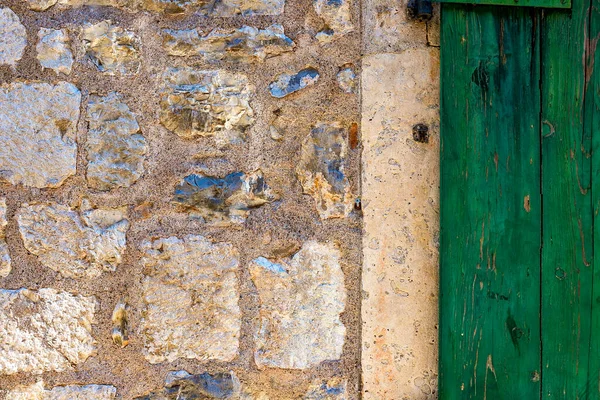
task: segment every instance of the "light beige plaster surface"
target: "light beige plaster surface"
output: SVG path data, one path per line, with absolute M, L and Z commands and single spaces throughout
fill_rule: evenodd
M 437 398 L 438 245 L 439 193 L 439 50 L 428 45 L 424 35 L 421 42 L 414 42 L 412 46 L 398 45 L 398 52 L 373 54 L 364 57 L 362 64 L 362 205 L 364 216 L 362 291 L 362 391 L 364 400 L 421 400 Z M 429 126 L 429 143 L 421 143 L 413 140 L 412 127 L 420 123 Z M 419 34 L 425 29 L 423 24 L 414 28 Z M 381 0 L 367 0 L 367 8 L 370 2 L 379 3 Z M 363 38 L 370 36 L 366 28 Z

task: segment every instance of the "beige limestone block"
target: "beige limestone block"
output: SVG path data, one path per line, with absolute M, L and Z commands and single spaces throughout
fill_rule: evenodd
M 345 310 L 346 292 L 344 284 L 344 276 L 340 264 L 340 251 L 333 245 L 309 241 L 290 259 L 279 260 L 276 264 L 261 256 L 251 262 L 249 268 L 252 280 L 257 289 L 260 300 L 260 329 L 255 335 L 256 348 L 254 358 L 259 368 L 270 367 L 292 369 L 305 369 L 315 366 L 324 361 L 340 359 L 345 338 L 346 329 L 340 319 L 340 314 Z
M 363 43 L 365 54 L 391 52 L 400 52 L 407 49 L 426 46 L 427 42 L 427 24 L 422 22 L 409 19 L 407 12 L 407 5 L 410 0 L 369 0 L 364 3 L 363 16 Z
M 8 392 L 6 396 L 6 400 L 113 400 L 116 396 L 116 387 L 107 385 L 79 385 L 57 386 L 49 390 L 44 389 L 44 385 L 43 381 L 39 381 L 34 384 L 27 386 L 20 386 Z
M 440 3 L 438 3 L 433 5 L 433 16 L 431 20 L 427 22 L 427 41 L 428 45 L 440 47 Z
M 363 399 L 368 400 L 395 399 L 435 399 L 437 366 L 438 256 L 439 138 L 437 134 L 438 124 L 439 56 L 436 48 L 409 49 L 399 54 L 379 54 L 366 57 L 363 61 L 362 82 L 363 91 L 362 120 L 362 136 L 364 148 L 362 159 L 362 199 L 365 233 L 363 239 L 364 258 L 362 280 L 363 293 L 362 310 L 362 359 Z M 416 143 L 412 137 L 412 127 L 419 123 L 428 125 L 431 133 L 429 143 Z
M 179 358 L 187 358 L 201 360 L 231 361 L 237 356 L 239 344 L 241 321 L 241 313 L 238 303 L 239 297 L 236 273 L 239 267 L 239 252 L 229 243 L 213 243 L 199 235 L 188 235 L 182 239 L 175 237 L 165 238 L 144 242 L 143 247 L 144 256 L 141 262 L 144 269 L 143 287 L 142 292 L 144 307 L 142 314 L 141 329 L 145 346 L 145 357 L 150 363 L 171 362 Z
M 22 58 L 27 42 L 27 33 L 25 28 L 21 23 L 19 17 L 9 8 L 0 8 L 0 65 L 6 64 L 14 67 L 18 61 Z
M 6 214 L 7 210 L 5 198 L 0 198 L 0 278 L 8 276 L 11 270 L 11 260 L 5 235 L 5 231 L 7 224 Z
M 26 289 L 4 290 L 0 291 L 0 375 L 8 375 L 18 373 L 30 373 L 39 374 L 46 371 L 60 372 L 72 369 L 72 366 L 82 363 L 89 357 L 95 354 L 95 342 L 91 334 L 96 306 L 95 298 L 62 292 L 52 289 L 42 289 L 35 291 Z
M 76 173 L 76 155 L 77 151 L 75 139 L 76 126 L 79 116 L 81 93 L 74 85 L 62 81 L 55 85 L 33 82 L 14 82 L 0 86 L 0 160 L 0 179 L 15 185 L 19 184 L 39 188 L 60 186 L 70 176 Z
M 144 171 L 144 162 L 148 147 L 146 140 L 141 131 L 135 116 L 124 102 L 118 93 L 113 92 L 104 97 L 91 94 L 87 109 L 88 132 L 86 146 L 88 162 L 86 176 L 89 186 L 95 189 L 106 191 L 117 187 L 129 187 L 141 177 Z
M 78 210 L 53 202 L 25 204 L 17 211 L 16 217 L 22 239 L 27 250 L 38 257 L 39 261 L 45 266 L 68 278 L 96 278 L 106 271 L 114 271 L 121 262 L 126 245 L 126 232 L 130 224 L 125 216 L 125 209 L 95 208 L 85 199 Z
M 69 44 L 70 40 L 66 29 L 55 29 L 41 28 L 38 32 L 38 42 L 36 46 L 37 58 L 43 68 L 48 68 L 57 73 L 70 74 L 74 60 Z

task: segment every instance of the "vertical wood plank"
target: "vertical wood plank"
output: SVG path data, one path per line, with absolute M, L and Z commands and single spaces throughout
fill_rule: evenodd
M 598 42 L 600 38 L 600 0 L 591 0 L 589 30 L 590 34 L 586 36 L 586 43 L 587 57 L 585 79 L 586 84 L 585 129 L 591 133 L 592 158 L 591 177 L 591 190 L 593 213 L 593 229 L 592 234 L 593 256 L 593 265 L 591 305 L 591 320 L 589 354 L 589 361 L 587 391 L 589 400 L 600 400 L 600 269 L 594 267 L 600 266 L 600 222 L 599 218 L 600 210 L 600 70 L 600 54 L 597 50 Z
M 540 254 L 541 240 L 539 55 L 537 11 L 531 9 L 444 4 L 442 13 L 441 50 L 441 149 L 440 354 L 440 400 L 462 399 L 535 399 L 540 397 Z
M 586 81 L 586 47 L 589 25 L 590 0 L 573 0 L 571 12 L 545 10 L 542 25 L 541 75 L 542 79 L 542 168 L 543 212 L 542 291 L 542 384 L 543 398 L 570 399 L 589 399 L 588 370 L 590 348 L 593 264 L 592 232 L 591 159 L 591 131 L 585 124 Z

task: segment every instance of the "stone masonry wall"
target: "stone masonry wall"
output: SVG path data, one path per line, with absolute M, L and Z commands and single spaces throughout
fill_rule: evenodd
M 360 102 L 361 26 L 358 0 L 0 0 L 0 399 L 195 399 L 356 399 L 360 397 L 362 212 L 360 205 Z

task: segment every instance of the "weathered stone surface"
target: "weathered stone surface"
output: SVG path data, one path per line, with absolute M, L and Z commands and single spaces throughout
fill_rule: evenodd
M 38 42 L 36 46 L 37 58 L 43 68 L 48 68 L 53 70 L 57 73 L 70 74 L 74 60 L 69 45 L 70 40 L 67 32 L 64 28 L 58 30 L 45 28 L 41 28 L 38 32 Z
M 29 7 L 31 9 L 35 11 L 44 11 L 53 6 L 57 3 L 58 0 L 25 0 Z
M 175 189 L 174 203 L 195 216 L 203 218 L 206 223 L 217 225 L 227 225 L 231 223 L 244 223 L 251 209 L 259 207 L 277 198 L 265 181 L 262 172 L 259 170 L 250 174 L 239 172 L 232 173 L 223 178 L 217 178 L 193 174 L 185 177 L 181 183 Z
M 310 385 L 309 389 L 303 399 L 306 400 L 349 400 L 347 393 L 347 382 L 339 378 L 333 378 L 328 381 L 322 382 L 315 382 Z
M 153 392 L 147 395 L 135 398 L 134 400 L 182 400 L 211 399 L 240 399 L 239 395 L 240 391 L 240 383 L 233 372 L 210 374 L 206 372 L 199 374 L 191 375 L 186 371 L 182 370 L 171 372 L 167 375 L 164 388 Z
M 345 136 L 345 130 L 340 123 L 318 123 L 311 131 L 304 141 L 302 147 L 301 159 L 296 171 L 305 193 L 311 195 L 315 200 L 318 213 L 322 219 L 344 217 L 348 215 L 353 209 L 353 197 L 350 190 L 350 184 L 344 172 L 347 148 Z
M 22 58 L 27 42 L 27 35 L 25 27 L 21 23 L 19 17 L 9 8 L 0 8 L 0 65 L 5 64 L 13 66 Z
M 352 67 L 345 67 L 340 70 L 337 75 L 337 81 L 340 89 L 346 93 L 356 93 L 357 89 L 357 82 L 356 75 Z
M 363 7 L 363 15 L 362 19 L 364 26 L 362 30 L 364 54 L 390 53 L 401 52 L 408 49 L 420 47 L 426 48 L 427 44 L 427 27 L 431 23 L 418 23 L 408 17 L 407 7 L 409 0 L 367 0 L 370 2 Z
M 263 30 L 248 26 L 233 30 L 215 29 L 205 36 L 200 36 L 199 30 L 163 30 L 163 45 L 168 54 L 174 56 L 187 56 L 202 55 L 207 61 L 214 62 L 224 60 L 230 61 L 247 62 L 263 61 L 268 58 L 274 57 L 294 49 L 295 43 L 285 35 L 283 26 L 275 24 Z
M 68 278 L 94 278 L 100 276 L 103 271 L 114 271 L 121 262 L 126 245 L 126 232 L 130 224 L 125 216 L 125 209 L 93 208 L 85 199 L 77 211 L 64 205 L 49 202 L 45 203 L 24 204 L 17 212 L 16 216 L 22 238 L 26 249 L 33 254 L 38 256 L 39 261 L 45 266 Z
M 144 171 L 143 163 L 148 149 L 145 139 L 141 132 L 135 116 L 117 93 L 113 92 L 105 97 L 94 95 L 90 96 L 87 110 L 88 134 L 86 145 L 88 163 L 86 177 L 90 187 L 101 190 L 108 190 L 119 187 L 129 187 L 140 178 Z
M 238 15 L 246 16 L 265 15 L 279 15 L 283 13 L 285 0 L 224 0 L 217 2 L 206 0 L 141 0 L 141 8 L 171 14 L 176 14 L 187 13 L 197 11 L 202 14 L 218 17 L 230 17 Z
M 91 334 L 96 304 L 94 298 L 57 291 L 53 289 L 41 289 L 37 291 L 21 289 L 17 290 L 0 290 L 0 375 L 7 375 L 21 372 L 38 374 L 47 371 L 59 372 L 71 369 L 73 365 L 79 364 L 95 353 L 95 343 Z
M 313 85 L 319 80 L 319 73 L 315 68 L 309 67 L 299 71 L 299 72 L 292 74 L 281 74 L 277 76 L 276 80 L 269 85 L 269 90 L 272 96 L 277 98 L 281 98 L 305 88 Z
M 316 13 L 322 18 L 326 27 L 320 32 L 316 36 L 319 41 L 323 43 L 326 43 L 340 36 L 344 35 L 353 31 L 354 27 L 351 21 L 351 15 L 350 0 L 315 0 L 313 3 Z
M 275 263 L 261 257 L 251 261 L 249 268 L 251 277 L 258 291 L 260 299 L 260 329 L 256 336 L 255 362 L 260 367 L 272 367 L 294 369 L 302 369 L 309 368 L 327 360 L 338 360 L 342 353 L 346 330 L 339 316 L 345 310 L 346 292 L 344 284 L 344 276 L 340 264 L 340 251 L 332 245 L 310 241 L 305 243 L 299 252 L 291 258 Z
M 45 83 L 36 83 L 14 82 L 0 87 L 0 157 L 0 179 L 16 185 L 21 184 L 38 188 L 59 186 L 70 176 L 76 173 L 76 144 L 74 140 L 76 125 L 78 120 L 81 95 L 77 87 L 65 82 L 60 82 L 55 86 Z
M 86 51 L 86 55 L 96 67 L 100 71 L 112 75 L 118 74 L 125 75 L 134 75 L 140 70 L 141 64 L 140 53 L 141 41 L 137 35 L 118 26 L 113 25 L 110 21 L 106 20 L 93 25 L 88 25 L 83 28 L 83 40 Z
M 145 9 L 170 15 L 175 15 L 190 12 L 208 7 L 211 2 L 210 0 L 129 0 L 130 4 L 135 7 Z
M 6 214 L 7 210 L 5 198 L 0 198 L 0 277 L 4 277 L 8 276 L 11 271 L 11 260 L 7 244 L 6 242 L 5 231 L 7 224 Z
M 144 242 L 143 246 L 144 256 L 141 262 L 144 268 L 143 293 L 144 310 L 142 314 L 141 328 L 145 347 L 145 357 L 150 363 L 171 362 L 179 358 L 188 358 L 202 360 L 232 361 L 236 356 L 239 344 L 241 317 L 238 301 L 239 297 L 236 273 L 239 266 L 239 253 L 233 246 L 227 243 L 213 243 L 201 236 L 189 235 L 181 239 L 173 237 Z
M 285 4 L 285 0 L 225 0 L 216 3 L 214 10 L 211 14 L 215 16 L 224 16 L 222 17 L 240 15 L 245 16 L 268 15 L 279 15 L 283 13 Z
M 362 359 L 363 399 L 368 400 L 393 399 L 436 399 L 438 316 L 438 260 L 437 239 L 439 232 L 439 136 L 438 132 L 439 50 L 423 45 L 423 49 L 413 49 L 397 54 L 378 54 L 364 57 L 362 67 L 362 138 L 363 142 L 362 165 L 363 172 L 362 191 L 363 216 L 364 222 L 362 284 Z M 429 143 L 416 143 L 413 139 L 413 126 L 418 122 L 430 126 Z M 380 1 L 369 0 L 375 5 Z
M 111 320 L 113 324 L 113 329 L 111 335 L 114 343 L 122 348 L 126 347 L 129 343 L 129 326 L 127 312 L 128 314 L 128 308 L 127 304 L 123 301 L 119 301 L 115 307 L 112 314 Z
M 184 138 L 193 138 L 199 136 L 208 136 L 222 130 L 232 130 L 243 131 L 254 123 L 253 112 L 249 102 L 253 87 L 249 84 L 246 76 L 242 74 L 235 74 L 222 70 L 204 71 L 187 68 L 178 69 L 172 68 L 165 75 L 166 86 L 161 95 L 160 107 L 161 107 L 160 121 L 169 130 Z
M 12 390 L 7 393 L 6 400 L 113 400 L 116 396 L 116 387 L 108 385 L 79 385 L 57 386 L 49 390 L 44 389 L 44 384 L 42 380 L 30 386 L 20 386 Z
M 37 11 L 43 11 L 57 4 L 69 7 L 78 7 L 86 5 L 95 6 L 110 6 L 132 11 L 146 10 L 163 13 L 170 15 L 174 15 L 193 12 L 197 11 L 202 14 L 220 17 L 230 17 L 238 15 L 246 16 L 267 15 L 279 15 L 283 13 L 285 0 L 222 0 L 216 4 L 208 0 L 27 0 L 30 8 Z

